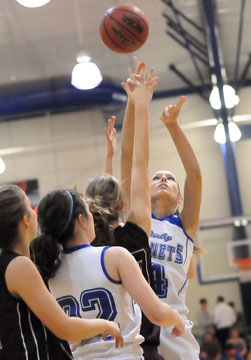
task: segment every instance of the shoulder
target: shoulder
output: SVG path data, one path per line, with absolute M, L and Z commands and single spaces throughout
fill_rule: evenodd
M 123 262 L 124 261 L 131 261 L 132 258 L 134 261 L 134 258 L 130 252 L 125 248 L 120 246 L 113 246 L 105 249 L 105 251 L 104 255 L 106 259 L 107 260 L 111 263 L 115 264 L 119 264 Z
M 113 247 L 109 247 L 103 248 L 105 252 L 108 256 L 114 257 L 119 256 L 128 256 L 128 253 L 130 257 L 131 256 L 130 252 L 127 249 L 120 246 L 111 246 Z
M 11 260 L 7 268 L 7 271 L 10 273 L 14 271 L 18 271 L 18 275 L 23 274 L 30 271 L 32 269 L 36 269 L 35 265 L 34 264 L 28 257 L 24 256 L 17 256 Z
M 6 280 L 6 284 L 8 288 L 11 293 L 16 293 L 16 291 L 25 284 L 31 284 L 35 282 L 39 279 L 40 279 L 40 275 L 35 265 L 34 264 L 28 257 L 24 256 L 17 256 L 10 262 L 6 270 L 5 276 Z

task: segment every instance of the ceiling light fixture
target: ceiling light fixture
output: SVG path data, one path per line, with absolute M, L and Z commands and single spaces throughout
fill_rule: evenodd
M 226 108 L 230 109 L 237 105 L 239 102 L 239 98 L 235 91 L 233 87 L 229 85 L 224 85 L 223 88 L 224 99 Z M 214 86 L 213 90 L 211 92 L 209 99 L 210 103 L 212 108 L 216 110 L 220 110 L 222 106 L 221 103 L 219 92 L 219 90 L 217 86 Z
M 237 142 L 241 137 L 241 132 L 239 128 L 236 123 L 232 120 L 231 120 L 229 121 L 228 122 L 228 128 L 230 140 L 232 142 Z M 222 122 L 219 122 L 216 127 L 214 134 L 214 138 L 216 142 L 222 144 L 226 143 L 226 136 L 224 126 Z
M 71 80 L 71 84 L 76 88 L 80 90 L 87 90 L 92 89 L 96 87 L 101 83 L 103 79 L 100 71 L 98 67 L 95 63 L 91 62 L 91 56 L 87 55 L 85 51 L 81 50 L 76 58 L 77 63 L 74 67 L 72 71 Z M 79 0 L 75 0 L 74 7 L 77 30 L 78 40 L 80 48 L 83 49 L 84 47 L 83 45 L 84 43 L 82 25 L 82 19 L 80 18 L 81 10 L 79 4 Z
M 45 5 L 51 1 L 49 0 L 16 0 L 18 3 L 26 7 L 33 8 L 40 7 Z
M 95 63 L 91 62 L 91 58 L 82 52 L 78 54 L 76 59 L 77 63 L 74 67 L 72 71 L 71 80 L 71 84 L 76 88 L 82 90 L 87 90 L 92 89 L 98 86 L 102 81 L 102 76 L 100 71 L 98 67 Z
M 4 160 L 3 161 L 2 157 L 0 157 L 0 174 L 3 174 L 5 172 L 6 168 L 6 166 Z

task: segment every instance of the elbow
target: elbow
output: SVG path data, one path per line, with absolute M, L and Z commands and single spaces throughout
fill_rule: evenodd
M 158 326 L 172 326 L 173 324 L 173 320 L 168 308 L 168 312 L 167 310 L 163 303 L 160 300 L 160 305 L 159 305 L 153 309 L 155 310 L 150 314 L 148 316 L 149 320 L 154 324 Z
M 193 175 L 194 177 L 198 183 L 202 183 L 202 175 L 199 165 L 198 168 L 194 169 Z
M 160 313 L 159 310 L 156 314 L 156 312 L 152 314 L 150 314 L 147 316 L 150 321 L 154 324 L 158 326 L 163 326 L 163 318 Z
M 53 331 L 54 335 L 56 335 L 56 337 L 60 338 L 58 339 L 66 340 L 70 341 L 72 338 L 71 333 L 67 327 L 62 327 L 61 329 L 57 329 Z
M 188 274 L 188 278 L 191 279 L 195 278 L 195 270 L 191 271 L 189 271 Z
M 77 339 L 73 339 L 73 333 L 71 323 L 72 322 L 68 321 L 62 325 L 56 327 L 56 328 L 50 330 L 54 333 L 55 337 L 56 336 L 60 339 L 65 340 L 72 341 L 70 340 L 75 340 Z M 69 320 L 70 320 L 70 318 L 66 319 Z

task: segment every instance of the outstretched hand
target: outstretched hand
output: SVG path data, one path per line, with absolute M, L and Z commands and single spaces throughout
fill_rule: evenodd
M 152 98 L 153 92 L 160 78 L 154 75 L 154 69 L 152 66 L 149 72 L 147 79 L 145 79 L 146 65 L 144 62 L 140 62 L 137 68 L 137 73 L 130 73 L 130 79 L 126 83 L 122 81 L 121 85 L 126 92 L 129 98 L 134 104 L 138 102 L 144 102 L 148 104 L 150 103 Z
M 175 105 L 170 105 L 165 107 L 160 118 L 165 125 L 167 126 L 172 125 L 176 123 L 181 109 L 186 100 L 186 97 L 184 96 L 183 95 Z
M 116 147 L 116 130 L 114 126 L 115 125 L 116 117 L 117 116 L 112 116 L 108 121 L 107 128 L 104 128 L 105 136 L 106 134 L 107 150 L 107 156 L 113 157 L 115 153 Z
M 139 62 L 138 58 L 135 56 L 133 56 L 133 58 L 135 65 L 135 71 L 134 73 L 131 67 L 128 68 L 129 79 L 128 77 L 127 82 L 127 83 L 131 91 L 132 91 L 135 89 L 136 83 L 135 75 L 139 75 L 143 76 L 144 75 L 145 67 L 145 62 L 143 61 Z

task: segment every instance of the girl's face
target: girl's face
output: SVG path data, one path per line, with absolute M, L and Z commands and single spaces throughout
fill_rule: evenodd
M 151 196 L 152 200 L 164 198 L 162 199 L 168 199 L 173 203 L 179 203 L 181 199 L 178 183 L 175 177 L 171 172 L 163 170 L 164 171 L 159 171 L 155 173 L 150 184 L 150 186 Z
M 28 197 L 24 193 L 25 199 L 26 207 L 28 211 L 29 215 L 29 222 L 30 226 L 29 231 L 30 229 L 31 241 L 34 238 L 37 233 L 37 215 L 33 208 L 32 209 L 31 203 Z

